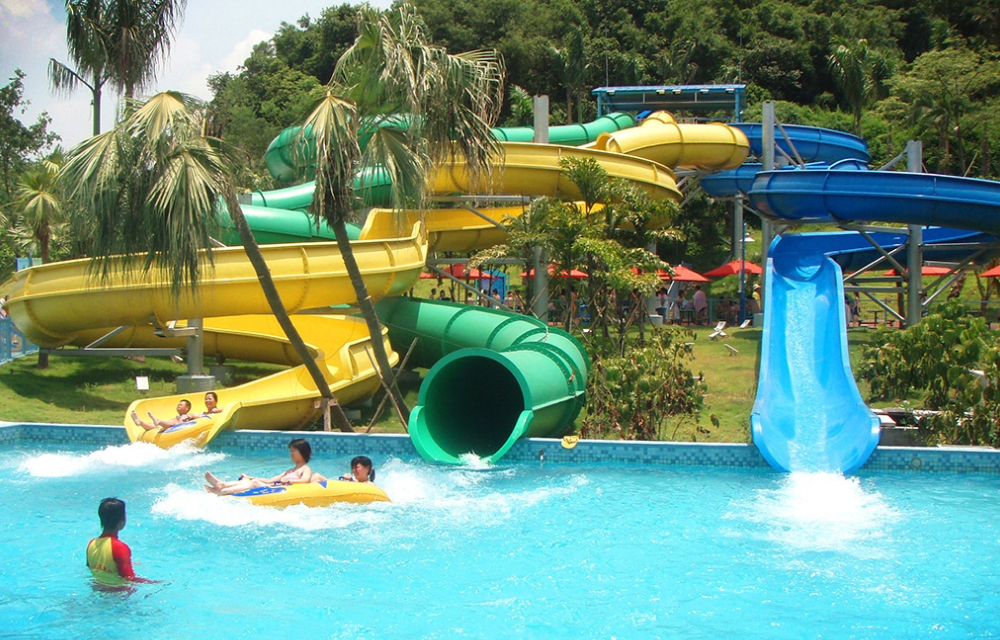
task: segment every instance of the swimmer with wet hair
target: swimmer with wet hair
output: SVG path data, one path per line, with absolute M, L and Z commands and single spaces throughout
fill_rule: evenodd
M 294 439 L 288 444 L 290 457 L 295 466 L 279 475 L 269 478 L 263 478 L 246 475 L 242 475 L 235 481 L 222 481 L 209 471 L 205 472 L 206 490 L 217 495 L 230 495 L 244 492 L 254 488 L 270 486 L 278 486 L 312 482 L 314 474 L 307 463 L 311 457 L 311 447 L 305 439 Z

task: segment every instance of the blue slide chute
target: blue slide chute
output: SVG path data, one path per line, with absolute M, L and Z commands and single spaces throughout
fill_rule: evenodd
M 850 367 L 847 344 L 845 304 L 841 268 L 823 253 L 828 234 L 788 235 L 773 242 L 769 257 L 765 293 L 766 307 L 757 395 L 751 418 L 753 441 L 769 463 L 778 470 L 793 471 L 852 472 L 868 459 L 879 440 L 879 421 L 862 400 Z

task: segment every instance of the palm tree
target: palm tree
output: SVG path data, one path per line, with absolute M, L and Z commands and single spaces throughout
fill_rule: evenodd
M 237 198 L 234 183 L 238 156 L 219 140 L 204 134 L 203 109 L 193 99 L 175 92 L 163 92 L 140 105 L 110 131 L 89 139 L 73 149 L 60 174 L 69 198 L 94 221 L 94 257 L 97 275 L 107 278 L 115 267 L 129 273 L 138 268 L 141 272 L 159 271 L 168 275 L 178 297 L 184 287 L 196 288 L 202 266 L 211 264 L 210 235 L 218 206 L 224 201 L 276 319 L 309 372 L 340 430 L 353 430 L 333 396 L 322 371 L 295 328 L 276 289 L 269 270 L 247 224 Z
M 886 82 L 892 74 L 888 60 L 878 51 L 870 48 L 867 39 L 860 39 L 854 42 L 838 39 L 828 57 L 828 65 L 834 80 L 842 95 L 842 98 L 852 111 L 854 133 L 860 134 L 863 109 L 875 101 L 885 96 L 886 90 Z
M 170 37 L 181 17 L 187 0 L 109 0 L 106 6 L 104 27 L 107 33 L 108 64 L 106 71 L 113 86 L 123 93 L 127 101 L 134 99 L 135 91 L 145 88 L 153 81 L 159 66 L 165 59 L 170 46 Z
M 70 56 L 77 69 L 53 59 L 49 62 L 50 83 L 56 93 L 68 95 L 82 85 L 91 91 L 93 103 L 93 135 L 99 135 L 102 91 L 105 84 L 109 83 L 131 101 L 136 90 L 147 86 L 152 80 L 170 45 L 170 36 L 182 14 L 187 0 L 66 0 L 67 22 L 67 42 Z
M 51 86 L 56 94 L 69 95 L 82 85 L 92 92 L 93 126 L 93 135 L 100 134 L 100 119 L 102 94 L 103 88 L 108 79 L 105 72 L 108 60 L 106 41 L 101 24 L 103 14 L 104 0 L 66 0 L 67 20 L 67 42 L 70 58 L 76 66 L 75 70 L 51 57 L 49 63 L 49 75 Z
M 362 167 L 381 167 L 392 182 L 393 201 L 398 210 L 425 205 L 428 179 L 434 168 L 460 162 L 474 184 L 488 185 L 491 168 L 503 150 L 490 131 L 502 107 L 504 69 L 497 51 L 477 51 L 453 55 L 430 43 L 424 23 L 412 5 L 404 4 L 383 13 L 364 5 L 358 12 L 358 37 L 339 60 L 325 94 L 303 125 L 303 136 L 313 137 L 316 165 L 316 188 L 313 210 L 335 230 L 337 240 L 371 336 L 379 336 L 380 324 L 345 230 L 359 202 L 353 183 Z M 376 362 L 405 424 L 409 415 L 392 372 L 382 341 L 372 340 Z M 380 126 L 387 119 L 393 120 L 393 126 Z
M 62 196 L 56 182 L 56 177 L 64 159 L 61 149 L 57 149 L 52 154 L 39 163 L 39 165 L 23 173 L 19 180 L 18 188 L 12 205 L 18 216 L 17 228 L 36 247 L 43 263 L 50 262 L 50 244 L 54 227 L 64 221 L 64 209 Z M 43 369 L 48 367 L 48 353 L 40 349 L 37 367 Z
M 564 87 L 566 95 L 567 124 L 573 124 L 573 100 L 579 93 L 583 86 L 588 68 L 583 31 L 579 26 L 574 25 L 563 48 L 550 47 L 550 55 L 554 64 L 555 73 Z M 577 102 L 578 120 L 582 120 L 582 103 Z

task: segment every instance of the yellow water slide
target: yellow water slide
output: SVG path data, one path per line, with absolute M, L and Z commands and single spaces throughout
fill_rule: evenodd
M 654 197 L 680 200 L 680 191 L 646 173 L 670 168 L 670 181 L 674 180 L 673 169 L 679 168 L 706 171 L 718 171 L 736 168 L 745 161 L 749 153 L 749 141 L 742 131 L 722 123 L 699 124 L 677 123 L 670 113 L 659 111 L 649 115 L 639 126 L 599 135 L 596 141 L 581 147 L 564 147 L 526 143 L 504 145 L 507 150 L 506 166 L 494 190 L 498 193 L 519 193 L 516 187 L 530 184 L 533 188 L 532 194 L 571 198 L 579 197 L 578 191 L 559 171 L 559 159 L 566 156 L 595 158 L 614 176 L 633 175 L 632 182 Z M 471 252 L 504 242 L 505 232 L 497 226 L 507 218 L 523 215 L 525 207 L 482 207 L 472 211 L 468 208 L 433 209 L 425 217 L 432 251 Z M 470 187 L 460 169 L 456 175 L 438 174 L 436 187 L 439 192 L 460 192 Z M 377 209 L 372 211 L 376 218 L 392 218 L 392 210 Z M 640 158 L 658 163 L 649 168 L 636 163 Z M 379 220 L 374 225 L 385 229 L 386 222 Z M 546 159 L 541 164 L 537 159 L 541 155 Z M 540 163 L 544 171 L 536 171 Z M 527 168 L 529 176 L 521 173 Z
M 31 340 L 42 346 L 86 345 L 118 327 L 128 327 L 107 341 L 104 346 L 163 347 L 180 346 L 178 339 L 159 337 L 153 328 L 189 318 L 204 318 L 205 355 L 291 366 L 289 370 L 219 392 L 221 412 L 163 433 L 145 432 L 126 415 L 123 423 L 132 441 L 146 439 L 166 447 L 191 437 L 203 445 L 223 428 L 290 429 L 309 423 L 319 415 L 319 393 L 273 318 L 254 271 L 241 247 L 216 249 L 197 289 L 174 296 L 167 280 L 135 271 L 128 277 L 95 278 L 87 259 L 34 267 L 18 272 L 7 307 L 16 325 Z M 371 342 L 365 324 L 356 318 L 329 314 L 328 306 L 355 302 L 354 293 L 336 243 L 303 243 L 261 247 L 282 299 L 342 405 L 362 399 L 377 389 L 378 380 L 367 353 Z M 448 165 L 434 172 L 433 187 L 436 194 L 474 193 L 579 198 L 578 189 L 564 177 L 558 160 L 565 157 L 591 157 L 601 163 L 611 176 L 629 181 L 657 199 L 681 199 L 673 171 L 653 156 L 656 146 L 643 136 L 640 143 L 608 145 L 610 150 L 505 142 L 505 163 L 494 172 L 492 185 L 472 185 L 462 165 Z M 354 250 L 372 298 L 404 294 L 416 281 L 426 262 L 428 246 L 437 251 L 471 251 L 503 241 L 503 231 L 468 209 L 429 210 L 425 220 L 402 229 L 386 215 L 372 215 Z M 693 150 L 709 148 L 692 144 L 698 129 L 686 131 L 682 144 L 663 127 L 639 127 L 651 137 L 662 135 L 662 145 L 684 147 L 677 160 L 700 166 L 717 162 L 718 151 L 692 156 Z M 149 412 L 160 418 L 172 418 L 179 395 L 137 400 L 128 408 L 145 420 Z M 741 163 L 748 145 L 737 130 L 725 166 Z M 523 211 L 521 207 L 486 210 L 495 222 Z M 702 125 L 706 137 L 719 138 L 715 125 Z M 196 413 L 202 410 L 200 398 L 190 397 Z M 619 150 L 638 151 L 634 156 Z

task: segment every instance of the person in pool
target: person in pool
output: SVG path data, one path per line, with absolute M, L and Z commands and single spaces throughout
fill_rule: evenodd
M 280 486 L 312 482 L 314 474 L 307 464 L 311 457 L 311 447 L 305 439 L 294 439 L 289 444 L 290 458 L 295 466 L 278 475 L 271 478 L 263 478 L 246 475 L 242 475 L 235 481 L 221 481 L 210 471 L 206 471 L 205 478 L 208 483 L 205 487 L 207 491 L 220 495 L 230 495 L 240 493 L 254 488 L 272 486 Z
M 222 409 L 218 407 L 218 395 L 213 391 L 209 391 L 205 393 L 204 402 L 207 410 L 202 415 L 206 417 L 210 416 L 212 414 L 221 413 Z
M 196 416 L 191 416 L 192 403 L 186 399 L 181 399 L 176 406 L 177 414 L 174 418 L 167 420 L 157 419 L 150 411 L 147 414 L 151 422 L 147 422 L 140 419 L 136 411 L 131 411 L 131 417 L 136 425 L 143 427 L 146 431 L 155 430 L 162 430 L 186 422 L 193 420 Z
M 343 475 L 338 478 L 339 481 L 367 483 L 375 480 L 375 472 L 372 461 L 366 456 L 357 456 L 351 460 L 351 472 Z M 320 474 L 313 474 L 313 481 L 321 483 L 329 481 L 326 477 Z
M 155 581 L 137 577 L 132 566 L 130 548 L 118 539 L 118 534 L 126 525 L 126 506 L 124 501 L 113 497 L 102 500 L 97 511 L 103 531 L 101 536 L 93 539 L 88 543 L 86 554 L 87 565 L 98 585 L 102 587 L 123 587 L 129 582 L 139 582 L 150 583 Z

